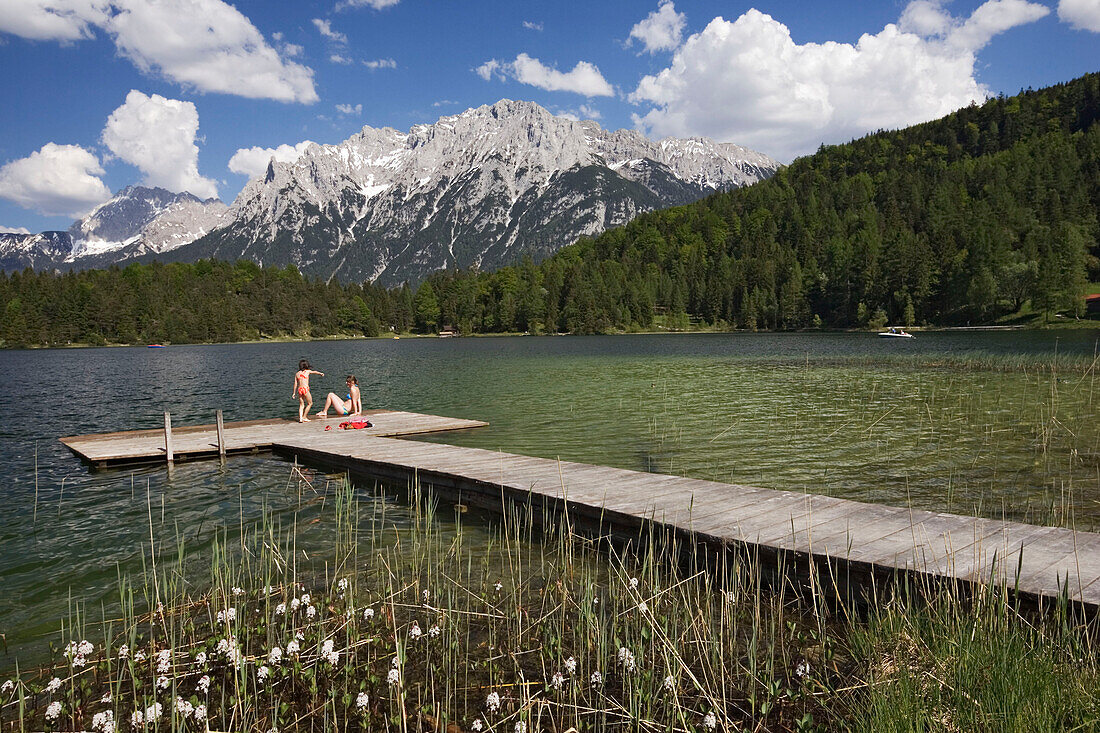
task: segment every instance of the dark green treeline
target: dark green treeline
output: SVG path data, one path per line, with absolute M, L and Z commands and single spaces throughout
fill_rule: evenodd
M 0 338 L 6 346 L 78 343 L 227 342 L 280 336 L 379 335 L 383 322 L 406 330 L 411 322 L 412 294 L 408 287 L 389 291 L 379 287 L 328 283 L 303 277 L 296 268 L 262 268 L 246 260 L 233 264 L 211 261 L 188 264 L 133 264 L 123 267 L 62 274 L 28 271 L 0 277 Z
M 541 264 L 525 263 L 490 273 L 455 271 L 434 273 L 415 290 L 320 282 L 302 277 L 295 268 L 261 268 L 248 262 L 145 265 L 69 274 L 26 272 L 0 277 L 0 337 L 5 345 L 161 341 L 175 342 L 231 341 L 280 335 L 311 336 L 457 328 L 463 333 L 544 331 L 586 333 L 702 323 L 719 328 L 844 327 L 890 323 L 943 325 L 992 322 L 1014 314 L 1081 313 L 1088 279 L 1100 280 L 1097 215 L 1100 196 L 1100 73 L 1067 83 L 962 109 L 940 120 L 897 131 L 882 132 L 796 160 L 767 181 L 688 205 L 640 216 L 627 225 L 569 246 Z

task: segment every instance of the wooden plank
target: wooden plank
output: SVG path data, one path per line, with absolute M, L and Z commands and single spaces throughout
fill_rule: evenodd
M 164 412 L 164 437 L 165 453 L 167 462 L 171 464 L 174 460 L 174 457 L 172 447 L 172 430 L 170 413 L 167 411 Z

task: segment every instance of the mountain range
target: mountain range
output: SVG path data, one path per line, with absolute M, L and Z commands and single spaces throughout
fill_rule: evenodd
M 604 131 L 596 122 L 557 116 L 532 102 L 504 100 L 402 131 L 367 127 L 338 145 L 310 145 L 295 162 L 271 161 L 264 174 L 249 181 L 231 205 L 155 189 L 129 187 L 65 231 L 34 235 L 0 234 L 0 268 L 90 268 L 131 260 L 192 261 L 203 258 L 248 259 L 264 265 L 294 265 L 307 274 L 350 282 L 369 280 L 385 285 L 419 282 L 432 271 L 451 267 L 493 269 L 530 257 L 537 262 L 578 239 L 630 221 L 639 213 L 694 201 L 714 192 L 741 187 L 772 176 L 779 164 L 761 153 L 703 138 L 651 140 L 632 130 Z

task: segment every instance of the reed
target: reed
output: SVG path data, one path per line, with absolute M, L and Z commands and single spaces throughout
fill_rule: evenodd
M 145 573 L 118 581 L 120 617 L 91 624 L 86 609 L 74 601 L 54 665 L 17 672 L 0 694 L 2 730 L 327 730 L 448 731 L 628 730 L 633 731 L 971 729 L 1100 725 L 1095 629 L 1067 613 L 1028 619 L 999 592 L 972 599 L 939 594 L 916 597 L 899 592 L 865 610 L 831 603 L 824 578 L 796 588 L 761 573 L 756 558 L 698 551 L 690 538 L 649 529 L 627 542 L 576 530 L 569 516 L 512 504 L 495 518 L 438 501 L 419 484 L 407 488 L 407 506 L 338 478 L 320 483 L 294 468 L 286 488 L 298 507 L 291 512 L 266 509 L 257 522 L 221 529 L 200 569 L 179 534 L 160 542 L 148 500 L 151 533 Z M 322 533 L 333 539 L 323 556 L 306 551 Z

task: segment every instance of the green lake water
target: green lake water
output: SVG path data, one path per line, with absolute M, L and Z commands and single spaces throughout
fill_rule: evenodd
M 289 463 L 265 455 L 181 464 L 169 476 L 163 467 L 90 471 L 56 441 L 62 435 L 160 426 L 166 408 L 178 424 L 209 422 L 220 407 L 228 420 L 297 415 L 290 389 L 298 358 L 306 357 L 327 376 L 313 379 L 315 401 L 353 372 L 360 380 L 365 405 L 488 420 L 490 428 L 432 436 L 429 440 L 890 504 L 1100 530 L 1100 388 L 1093 362 L 1100 330 L 924 333 L 912 341 L 880 340 L 869 334 L 723 334 L 651 336 L 429 339 L 0 352 L 10 390 L 0 405 L 0 470 L 5 478 L 0 518 L 0 630 L 8 645 L 0 650 L 0 670 L 14 666 L 16 655 L 42 645 L 76 601 L 86 603 L 89 617 L 111 612 L 118 576 L 140 574 L 151 541 L 173 545 L 178 537 L 199 566 L 218 528 L 233 528 L 258 516 L 265 506 L 306 523 Z M 300 540 L 303 553 L 325 549 L 320 533 Z M 388 517 L 400 522 L 402 507 L 390 506 Z M 307 479 L 323 482 L 326 476 L 306 470 Z

